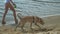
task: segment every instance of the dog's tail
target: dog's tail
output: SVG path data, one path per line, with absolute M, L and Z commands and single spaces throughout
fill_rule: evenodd
M 20 20 L 22 18 L 22 14 L 18 13 L 17 15 Z

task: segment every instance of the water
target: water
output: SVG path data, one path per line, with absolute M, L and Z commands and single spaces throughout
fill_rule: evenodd
M 60 0 L 13 0 L 16 4 L 17 5 L 16 12 L 19 13 L 23 14 L 24 15 L 32 15 L 42 17 L 52 15 L 60 15 Z M 1 21 L 3 13 L 4 13 L 4 0 L 0 0 L 0 21 Z M 13 13 L 10 9 L 6 17 L 6 21 L 13 21 L 14 20 L 13 17 Z M 20 12 L 21 9 L 22 12 Z M 17 10 L 18 9 L 20 10 Z

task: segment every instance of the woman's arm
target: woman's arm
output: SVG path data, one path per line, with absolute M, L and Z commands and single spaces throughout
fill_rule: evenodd
M 17 5 L 11 0 L 10 0 L 13 5 Z

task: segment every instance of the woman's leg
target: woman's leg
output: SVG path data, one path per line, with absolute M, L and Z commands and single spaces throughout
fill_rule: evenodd
M 16 24 L 18 24 L 18 21 L 16 17 L 16 12 L 13 6 L 10 4 L 10 8 L 13 12 L 15 23 Z
M 3 15 L 2 21 L 2 25 L 3 24 L 7 23 L 5 21 L 5 17 L 8 11 L 8 5 L 6 3 L 5 7 L 5 11 Z

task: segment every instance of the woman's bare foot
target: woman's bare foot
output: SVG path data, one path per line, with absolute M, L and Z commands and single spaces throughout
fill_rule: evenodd
M 3 27 L 6 23 L 5 21 L 2 21 L 2 22 Z

